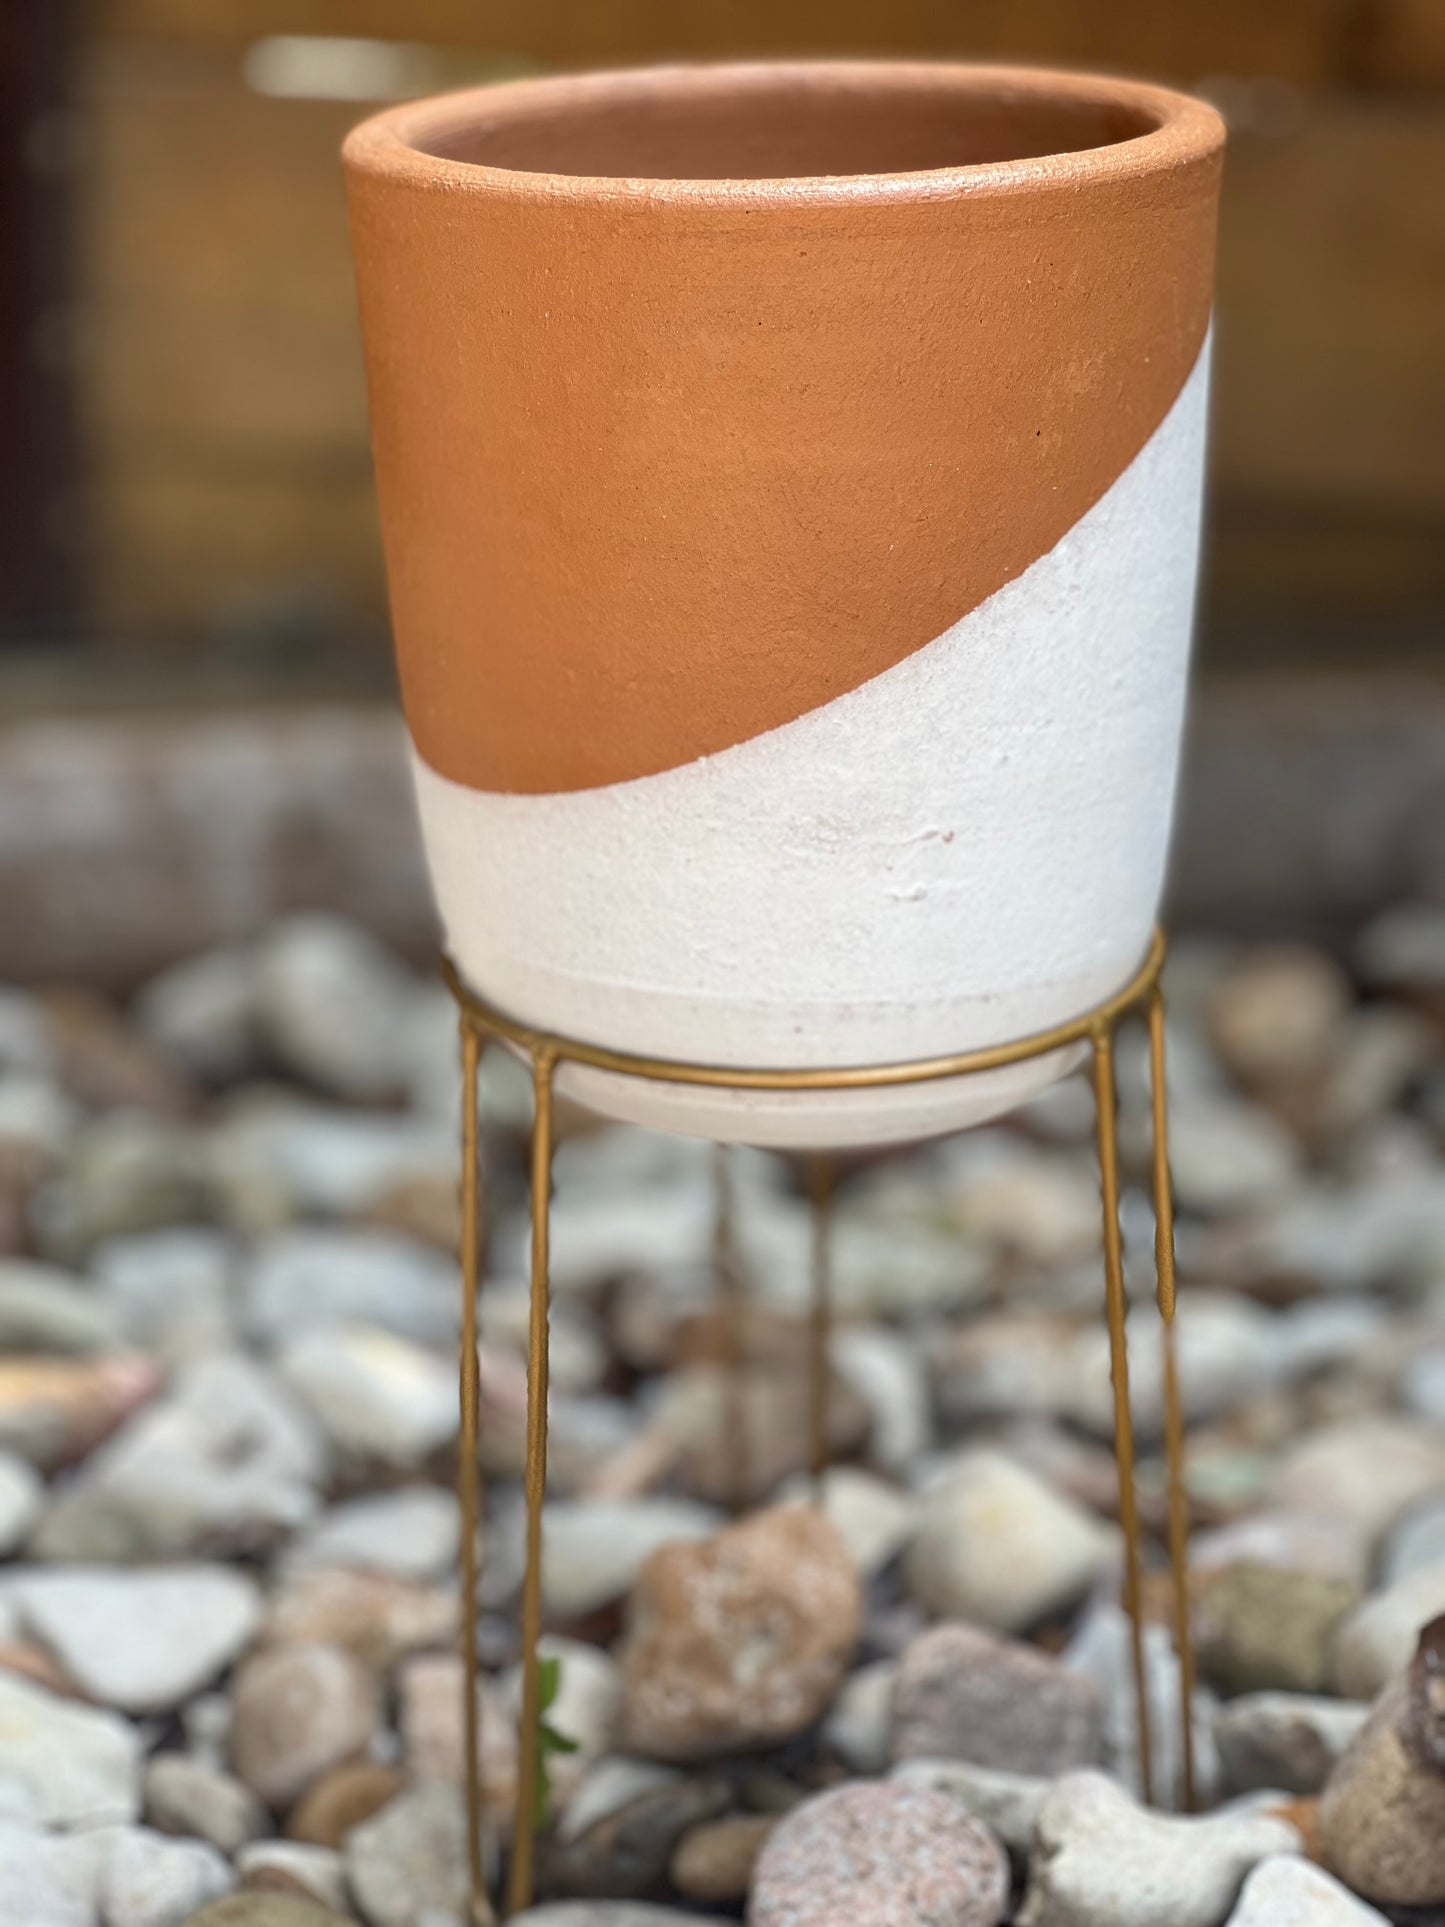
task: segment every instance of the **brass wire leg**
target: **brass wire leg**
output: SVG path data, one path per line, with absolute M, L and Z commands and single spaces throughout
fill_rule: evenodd
M 1188 1587 L 1188 1504 L 1184 1478 L 1184 1423 L 1179 1390 L 1175 1322 L 1176 1292 L 1173 1212 L 1168 1143 L 1168 1109 L 1165 1070 L 1165 1016 L 1162 994 L 1156 985 L 1148 1001 L 1152 1135 L 1152 1195 L 1155 1220 L 1155 1248 L 1158 1308 L 1162 1324 L 1163 1402 L 1167 1500 L 1167 1536 L 1171 1569 L 1174 1633 L 1179 1669 L 1179 1700 L 1182 1804 L 1187 1813 L 1195 1810 L 1196 1796 L 1193 1730 L 1194 1659 Z
M 1129 1616 L 1136 1695 L 1140 1781 L 1145 1804 L 1152 1804 L 1153 1794 L 1151 1727 L 1142 1621 L 1141 1542 L 1136 1497 L 1134 1440 L 1129 1393 L 1126 1320 L 1127 1311 L 1119 1214 L 1120 1205 L 1113 1027 L 1102 1026 L 1095 1032 L 1093 1065 L 1099 1162 L 1102 1194 L 1106 1316 L 1109 1336 L 1120 1522 L 1125 1536 L 1124 1603 Z
M 548 1427 L 549 1311 L 549 1244 L 555 1050 L 543 1045 L 532 1051 L 534 1106 L 531 1167 L 531 1265 L 525 1479 L 526 1513 L 526 1559 L 522 1603 L 522 1702 L 520 1719 L 516 1803 L 508 1893 L 508 1913 L 520 1912 L 530 1905 L 533 1894 L 540 1732 L 539 1651 L 542 1611 L 542 1520 L 546 1483 Z
M 904 1064 L 797 1070 L 727 1068 L 649 1058 L 538 1032 L 469 992 L 449 964 L 443 971 L 461 1010 L 463 1072 L 461 1429 L 458 1480 L 462 1528 L 468 1870 L 473 1927 L 489 1927 L 492 1918 L 484 1883 L 479 1668 L 477 1648 L 478 1538 L 481 1503 L 477 1313 L 481 1263 L 481 1190 L 478 1079 L 483 1052 L 493 1039 L 511 1044 L 531 1062 L 535 1107 L 531 1165 L 532 1245 L 525 1484 L 527 1524 L 522 1610 L 522 1695 L 516 1808 L 508 1882 L 508 1912 L 530 1906 L 534 1884 L 539 1717 L 542 1520 L 547 1460 L 548 1270 L 554 1079 L 559 1063 L 575 1063 L 651 1081 L 742 1091 L 864 1090 L 922 1083 L 1039 1059 L 1079 1044 L 1091 1048 L 1102 1196 L 1106 1305 L 1113 1389 L 1120 1518 L 1125 1538 L 1124 1603 L 1131 1622 L 1142 1791 L 1152 1801 L 1154 1775 L 1142 1625 L 1142 1557 L 1129 1392 L 1114 1055 L 1115 1026 L 1131 1013 L 1144 1012 L 1149 1026 L 1158 1307 L 1162 1323 L 1169 1552 L 1173 1577 L 1174 1632 L 1179 1654 L 1183 1800 L 1193 1807 L 1195 1784 L 1190 1716 L 1194 1669 L 1187 1587 L 1187 1504 L 1183 1474 L 1184 1436 L 1175 1350 L 1175 1280 L 1160 975 L 1165 944 L 1159 933 L 1131 983 L 1090 1013 L 1012 1043 Z M 819 1498 L 829 1459 L 834 1165 L 821 1154 L 809 1166 L 812 1240 L 809 1364 L 811 1467 Z M 746 1310 L 736 1244 L 734 1172 L 725 1146 L 718 1148 L 715 1254 L 727 1336 L 727 1428 L 736 1459 L 735 1498 L 747 1490 L 745 1403 Z
M 728 1505 L 735 1517 L 746 1509 L 750 1487 L 749 1434 L 747 1407 L 747 1305 L 736 1245 L 736 1187 L 732 1145 L 719 1143 L 714 1148 L 715 1213 L 714 1226 L 714 1271 L 723 1329 L 723 1424 L 719 1445 L 728 1455 Z
M 463 1083 L 461 1260 L 463 1288 L 460 1352 L 460 1428 L 457 1477 L 461 1524 L 462 1634 L 464 1665 L 464 1723 L 468 1886 L 473 1927 L 488 1927 L 492 1917 L 484 1880 L 482 1835 L 484 1819 L 480 1766 L 481 1736 L 477 1632 L 478 1610 L 478 1537 L 480 1525 L 478 1302 L 481 1263 L 479 1103 L 479 1072 L 483 1049 L 482 1038 L 462 1020 Z
M 821 1507 L 825 1497 L 825 1481 L 831 1458 L 831 1425 L 830 1420 L 832 1301 L 832 1209 L 835 1184 L 833 1157 L 819 1152 L 809 1160 L 809 1191 L 811 1211 L 811 1301 L 809 1327 L 810 1460 L 815 1502 Z

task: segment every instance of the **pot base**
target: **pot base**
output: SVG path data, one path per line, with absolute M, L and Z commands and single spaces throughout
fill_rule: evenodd
M 952 1078 L 875 1089 L 789 1092 L 727 1090 L 627 1076 L 569 1062 L 558 1067 L 556 1091 L 601 1116 L 671 1133 L 776 1150 L 875 1149 L 945 1135 L 989 1121 L 1015 1109 L 1083 1065 L 1088 1046 L 1076 1044 L 1037 1059 Z

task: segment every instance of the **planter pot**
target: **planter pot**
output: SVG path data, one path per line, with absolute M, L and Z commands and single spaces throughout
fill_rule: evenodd
M 472 987 L 512 1014 L 568 1035 L 664 1058 L 767 1068 L 894 1062 L 1006 1042 L 1079 1014 L 1127 981 L 1145 953 L 1161 890 L 1176 773 L 1195 576 L 1221 122 L 1205 105 L 1143 84 L 1026 70 L 869 63 L 660 69 L 493 87 L 397 108 L 358 128 L 345 148 L 393 624 L 426 846 L 450 951 Z M 733 1095 L 564 1070 L 564 1087 L 609 1112 L 717 1136 L 814 1145 L 883 1141 L 954 1128 L 1007 1108 L 1068 1067 L 1059 1057 L 977 1077 L 881 1092 Z

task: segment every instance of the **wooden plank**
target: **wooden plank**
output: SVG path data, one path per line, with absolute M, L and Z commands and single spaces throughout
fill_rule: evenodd
M 1356 10 L 1352 0 L 1217 0 L 1210 5 L 1164 6 L 1153 0 L 919 0 L 704 0 L 682 7 L 673 0 L 550 0 L 242 0 L 97 0 L 97 28 L 102 33 L 182 40 L 244 40 L 277 33 L 353 35 L 514 49 L 554 65 L 604 64 L 660 58 L 801 52 L 954 53 L 1103 65 L 1194 81 L 1207 74 L 1274 74 L 1302 82 L 1334 79 Z
M 1342 96 L 1310 102 L 1299 130 L 1284 138 L 1239 137 L 1227 164 L 1220 261 L 1215 468 L 1221 491 L 1318 507 L 1330 517 L 1354 510 L 1376 523 L 1392 513 L 1407 524 L 1445 523 L 1445 194 L 1445 107 L 1430 102 L 1359 100 Z

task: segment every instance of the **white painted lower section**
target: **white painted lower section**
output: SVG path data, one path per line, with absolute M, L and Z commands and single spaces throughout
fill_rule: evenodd
M 1172 812 L 1194 598 L 1209 344 L 1170 413 L 1126 472 L 1049 553 L 931 644 L 855 691 L 777 730 L 673 771 L 597 790 L 539 796 L 475 792 L 415 761 L 419 806 L 434 883 L 452 954 L 469 982 L 498 1005 L 544 1028 L 621 1048 L 721 1065 L 835 1066 L 908 1060 L 1009 1041 L 1078 1014 L 1123 985 L 1143 958 L 1160 898 Z M 1056 1061 L 892 1092 L 750 1096 L 633 1083 L 569 1067 L 563 1088 L 606 1112 L 674 1129 L 768 1144 L 883 1143 L 960 1127 L 1009 1108 L 1068 1067 Z

